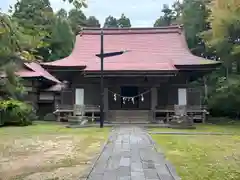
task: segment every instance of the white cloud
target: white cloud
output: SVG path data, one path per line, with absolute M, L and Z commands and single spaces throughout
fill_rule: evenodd
M 122 12 L 123 13 L 132 20 L 131 21 L 131 22 L 133 26 L 138 26 L 136 27 L 145 26 L 152 26 L 154 22 L 160 15 L 163 4 L 171 4 L 175 1 L 173 0 L 88 0 L 88 8 L 83 10 L 87 16 L 93 15 L 97 17 L 100 21 L 102 25 L 103 24 L 107 16 L 111 15 L 117 18 L 121 16 Z M 68 2 L 63 2 L 63 0 L 50 0 L 51 3 L 54 10 L 56 11 L 62 8 L 69 10 L 73 7 Z M 15 0 L 2 1 L 0 0 L 0 8 L 2 8 L 6 12 L 10 4 L 12 5 L 17 1 Z

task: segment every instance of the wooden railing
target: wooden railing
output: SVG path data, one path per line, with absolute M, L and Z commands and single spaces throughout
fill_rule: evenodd
M 85 111 L 88 112 L 100 112 L 100 106 L 98 105 L 85 105 Z
M 73 111 L 74 107 L 74 105 L 59 104 L 57 104 L 55 108 L 55 110 L 61 111 L 59 110 Z M 85 105 L 85 111 L 89 112 L 93 111 L 97 112 L 100 111 L 100 106 L 98 105 Z
M 62 115 L 68 116 L 74 114 L 74 105 L 58 104 L 57 104 L 55 108 L 55 111 L 52 113 L 56 114 L 58 122 L 59 121 L 61 121 L 62 117 Z M 100 106 L 96 105 L 85 105 L 84 108 L 84 112 L 86 113 L 90 113 L 92 114 L 91 116 L 93 121 L 95 118 L 95 113 L 101 112 L 100 111 Z M 65 118 L 64 116 L 63 118 Z
M 73 108 L 74 106 L 73 105 L 59 104 L 58 103 L 55 107 L 55 110 L 59 110 L 57 111 L 62 110 L 68 110 L 68 111 L 72 110 L 73 112 Z
M 197 105 L 195 106 L 187 106 L 186 109 L 186 113 L 190 115 L 194 116 L 195 119 L 202 119 L 202 122 L 205 122 L 206 117 L 207 113 L 208 115 L 207 108 L 206 106 Z M 156 113 L 162 113 L 166 115 L 166 117 L 165 117 L 167 121 L 168 122 L 170 118 L 170 116 L 174 114 L 175 113 L 174 106 L 175 105 L 170 105 L 168 106 L 160 106 L 156 107 L 156 109 L 151 113 L 153 113 L 153 117 L 155 117 Z

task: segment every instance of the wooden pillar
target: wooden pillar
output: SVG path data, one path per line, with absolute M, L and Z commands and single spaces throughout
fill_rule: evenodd
M 157 88 L 156 87 L 152 87 L 151 90 L 151 104 L 152 118 L 153 123 L 155 120 L 155 115 L 156 117 L 155 110 L 157 105 L 158 99 Z
M 108 101 L 109 103 L 108 98 L 108 88 L 104 88 L 104 106 L 105 120 L 108 120 L 108 115 L 109 105 Z

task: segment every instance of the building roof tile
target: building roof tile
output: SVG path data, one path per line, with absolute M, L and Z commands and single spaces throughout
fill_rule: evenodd
M 133 70 L 137 70 L 141 71 L 148 70 L 177 70 L 175 65 L 200 65 L 212 63 L 216 63 L 216 61 L 207 60 L 193 55 L 189 50 L 186 43 L 184 34 L 180 26 L 169 26 L 171 27 L 151 28 L 134 28 L 112 29 L 103 29 L 104 35 L 104 53 L 126 50 L 130 51 L 120 56 L 111 57 L 104 59 L 104 70 L 110 71 Z M 95 55 L 100 53 L 100 35 L 101 31 L 98 27 L 97 29 L 92 28 L 83 30 L 83 32 L 77 36 L 75 46 L 71 55 L 63 59 L 52 62 L 43 63 L 43 65 L 51 66 L 68 67 L 77 66 L 82 67 L 86 66 L 86 71 L 100 71 L 100 59 Z
M 32 77 L 42 77 L 48 80 L 52 81 L 56 83 L 61 83 L 60 81 L 53 76 L 43 68 L 40 64 L 33 62 L 29 63 L 24 63 L 24 64 L 26 67 L 18 71 L 19 72 L 15 73 L 21 77 L 25 78 Z

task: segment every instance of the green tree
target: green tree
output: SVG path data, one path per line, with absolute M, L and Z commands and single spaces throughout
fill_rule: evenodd
M 86 22 L 88 27 L 100 27 L 101 26 L 99 20 L 94 16 L 90 16 L 88 17 Z
M 30 36 L 32 35 L 26 34 L 25 35 L 26 32 L 24 28 L 13 18 L 3 13 L 0 13 L 0 66 L 12 60 L 19 60 L 23 59 L 28 60 L 33 60 L 37 58 L 38 57 L 34 55 L 34 49 L 43 45 L 43 41 L 38 38 Z
M 173 23 L 180 24 L 182 24 L 182 19 L 183 5 L 179 0 L 177 0 L 173 3 L 172 8 L 174 12 L 174 14 L 175 18 L 174 16 L 175 21 L 175 23 L 173 19 Z
M 238 74 L 240 71 L 240 59 L 239 61 L 240 55 L 240 13 L 239 9 L 240 3 L 239 1 L 231 0 L 226 1 L 220 0 L 213 0 L 211 7 L 210 5 L 211 14 L 208 20 L 211 28 L 203 33 L 203 37 L 208 47 L 213 48 L 221 59 L 225 66 L 227 71 L 227 75 L 232 72 L 234 66 L 236 67 Z
M 18 69 L 19 63 L 20 65 L 25 61 L 29 60 L 32 61 L 40 58 L 36 55 L 37 49 L 48 46 L 46 42 L 46 38 L 48 33 L 45 30 L 49 28 L 50 29 L 48 16 L 51 15 L 52 17 L 52 10 L 48 0 L 41 1 L 43 0 L 35 1 L 37 0 L 23 0 L 17 2 L 15 6 L 15 12 L 13 13 L 13 17 L 3 13 L 2 13 L 0 9 L 0 67 L 1 71 L 5 71 L 6 78 L 0 78 L 0 86 L 4 88 L 7 93 L 13 95 L 13 91 L 18 93 L 21 86 L 20 82 L 14 73 L 15 71 L 15 64 Z M 76 8 L 79 8 L 86 5 L 85 0 L 68 0 L 69 2 L 74 4 Z
M 19 77 L 15 75 L 15 73 L 17 70 L 18 66 L 13 62 L 9 63 L 9 62 L 5 64 L 7 65 L 3 65 L 1 69 L 2 70 L 4 70 L 6 77 L 7 78 L 1 78 L 0 84 L 0 88 L 2 92 L 5 92 L 5 98 L 11 98 L 21 100 L 25 92 L 25 89 L 23 85 L 22 84 L 22 79 Z
M 57 18 L 53 26 L 53 28 L 51 36 L 50 47 L 51 51 L 49 59 L 50 61 L 60 59 L 65 57 L 69 55 L 72 51 L 74 44 L 75 36 L 73 32 L 72 31 L 71 27 L 66 19 L 61 18 Z
M 54 15 L 53 11 L 49 2 L 49 0 L 19 0 L 15 5 L 15 10 L 13 14 L 13 18 L 19 23 L 24 30 L 24 34 L 31 36 L 32 39 L 38 39 L 42 45 L 36 48 L 33 53 L 39 58 L 42 59 L 48 59 L 49 55 L 49 47 L 48 49 L 50 37 L 49 39 L 49 37 L 51 33 L 52 25 L 54 22 Z M 31 50 L 30 48 L 29 51 Z
M 39 41 L 36 41 L 30 38 L 30 36 L 23 33 L 24 29 L 16 22 L 6 14 L 0 13 L 0 72 L 4 72 L 5 76 L 4 78 L 0 77 L 0 89 L 9 97 L 15 98 L 19 98 L 23 91 L 23 87 L 21 84 L 21 80 L 17 77 L 15 75 L 16 70 L 19 65 L 24 61 L 31 60 L 29 61 L 35 60 L 36 57 L 32 54 L 32 51 L 28 51 L 30 48 L 33 49 L 38 45 Z
M 131 23 L 129 18 L 127 18 L 123 13 L 120 18 L 118 20 L 118 27 L 124 28 L 125 27 L 131 27 Z
M 115 17 L 111 16 L 109 16 L 105 19 L 104 28 L 118 28 L 119 26 L 118 25 L 118 21 Z
M 87 19 L 85 15 L 82 11 L 81 9 L 74 9 L 70 10 L 68 17 L 68 19 L 71 25 L 73 32 L 77 35 L 80 31 L 82 26 L 83 27 L 87 26 Z
M 57 11 L 56 16 L 59 18 L 65 18 L 66 19 L 68 15 L 67 11 L 64 9 L 59 9 L 61 10 Z
M 154 24 L 154 27 L 164 26 L 168 26 L 172 24 L 172 23 L 175 19 L 174 12 L 173 10 L 169 8 L 169 6 L 165 4 L 163 7 L 162 12 L 164 13 L 163 16 L 160 16 L 159 19 L 158 18 Z
M 200 35 L 201 33 L 202 32 L 208 30 L 210 27 L 208 21 L 207 23 L 207 19 L 208 17 L 210 12 L 207 7 L 209 5 L 210 1 L 211 0 L 184 0 L 183 3 L 182 22 L 184 26 L 185 31 L 188 44 L 189 47 L 191 51 L 195 54 L 199 56 L 202 56 L 210 58 L 214 57 L 214 56 L 211 49 L 206 49 L 205 44 Z
M 239 75 L 232 75 L 227 79 L 224 77 L 218 77 L 218 80 L 215 87 L 211 93 L 211 96 L 208 102 L 208 105 L 211 111 L 212 115 L 219 116 L 228 116 L 236 118 L 239 118 L 240 112 L 239 108 L 240 104 L 240 95 L 239 97 L 240 91 L 240 84 Z
M 67 1 L 71 4 L 73 4 L 76 9 L 81 9 L 83 7 L 87 7 L 87 5 L 86 0 L 63 0 L 64 2 Z
M 53 18 L 54 14 L 50 4 L 49 0 L 19 0 L 15 5 L 15 10 L 13 14 L 13 17 L 17 19 L 20 24 L 29 31 L 28 33 L 30 33 L 30 29 L 32 32 L 31 31 L 31 35 L 35 35 L 36 31 L 47 30 L 50 28 Z

